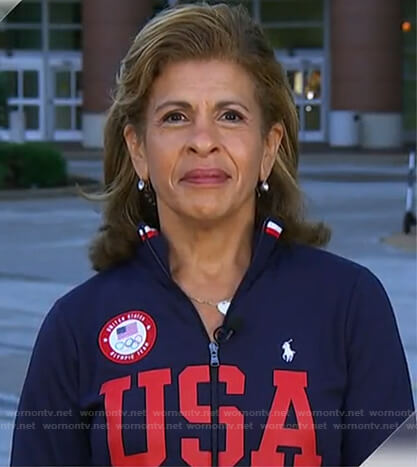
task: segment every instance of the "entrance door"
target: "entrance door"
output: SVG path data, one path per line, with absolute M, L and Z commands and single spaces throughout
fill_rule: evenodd
M 323 90 L 324 81 L 323 76 L 323 57 L 317 57 L 305 58 L 299 57 L 280 57 L 279 60 L 286 69 L 290 85 L 292 89 L 299 116 L 300 130 L 299 139 L 304 142 L 320 142 L 324 141 L 325 115 L 323 100 L 324 93 Z
M 17 57 L 9 57 L 1 56 L 1 62 L 0 69 L 2 85 L 6 90 L 6 95 L 9 112 L 14 111 L 19 111 L 25 122 L 25 139 L 29 141 L 38 141 L 43 138 L 44 130 L 43 82 L 43 71 L 41 58 L 23 56 Z M 0 139 L 8 141 L 10 138 L 10 118 L 4 127 L 0 127 Z
M 82 138 L 82 99 L 81 76 L 81 65 L 79 60 L 66 60 L 64 64 L 55 65 L 51 66 L 51 83 L 53 88 L 52 105 L 51 112 L 52 110 L 53 139 L 57 141 L 80 141 Z

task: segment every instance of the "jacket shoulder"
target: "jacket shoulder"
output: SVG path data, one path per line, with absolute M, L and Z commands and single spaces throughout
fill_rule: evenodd
M 364 265 L 343 256 L 321 248 L 305 245 L 297 244 L 293 244 L 285 247 L 285 254 L 281 257 L 287 270 L 291 275 L 295 275 L 302 280 L 308 280 L 319 285 L 321 283 L 327 286 L 341 284 L 339 285 L 351 286 L 358 280 L 359 276 L 364 277 L 371 277 L 378 280 L 374 273 Z
M 83 318 L 83 314 L 86 310 L 95 308 L 101 304 L 109 303 L 118 301 L 125 293 L 129 289 L 133 287 L 138 288 L 142 282 L 140 270 L 136 271 L 131 262 L 126 262 L 119 266 L 116 266 L 104 271 L 94 273 L 92 277 L 77 285 L 63 295 L 59 297 L 55 303 L 62 313 L 69 314 L 73 319 Z
M 313 267 L 317 269 L 319 266 L 323 270 L 333 270 L 350 271 L 358 274 L 362 270 L 367 268 L 354 260 L 353 260 L 325 249 L 308 245 L 298 244 L 293 244 L 286 247 L 287 253 L 288 255 L 295 264 L 303 265 L 307 267 Z

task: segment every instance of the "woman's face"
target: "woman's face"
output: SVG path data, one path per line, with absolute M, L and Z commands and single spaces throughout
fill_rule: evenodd
M 264 141 L 261 134 L 261 110 L 255 98 L 254 84 L 249 74 L 241 66 L 228 62 L 211 60 L 207 61 L 186 61 L 167 65 L 153 84 L 146 114 L 146 128 L 144 138 L 140 140 L 131 125 L 126 126 L 124 136 L 137 174 L 144 180 L 150 179 L 157 196 L 158 212 L 162 226 L 165 217 L 172 216 L 202 221 L 213 221 L 245 212 L 253 218 L 255 205 L 255 189 L 258 182 L 266 179 L 270 174 L 283 133 L 281 124 L 276 124 Z

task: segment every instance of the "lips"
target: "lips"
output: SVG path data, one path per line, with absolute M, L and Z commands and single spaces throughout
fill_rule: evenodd
M 230 178 L 228 174 L 224 171 L 220 169 L 193 169 L 195 170 L 188 171 L 181 180 L 189 183 L 200 184 L 216 184 L 223 183 Z

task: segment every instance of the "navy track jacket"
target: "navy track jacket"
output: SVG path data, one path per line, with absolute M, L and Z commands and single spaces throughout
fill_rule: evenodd
M 367 268 L 324 250 L 300 245 L 288 246 L 279 239 L 281 228 L 277 221 L 267 218 L 255 235 L 251 264 L 231 304 L 216 342 L 211 342 L 196 309 L 170 276 L 166 238 L 154 229 L 141 225 L 139 230 L 142 240 L 133 259 L 93 277 L 58 299 L 42 323 L 31 358 L 19 404 L 13 436 L 11 462 L 12 466 L 81 465 L 151 466 L 165 465 L 219 466 L 358 466 L 414 411 L 409 372 L 392 307 L 381 283 Z

